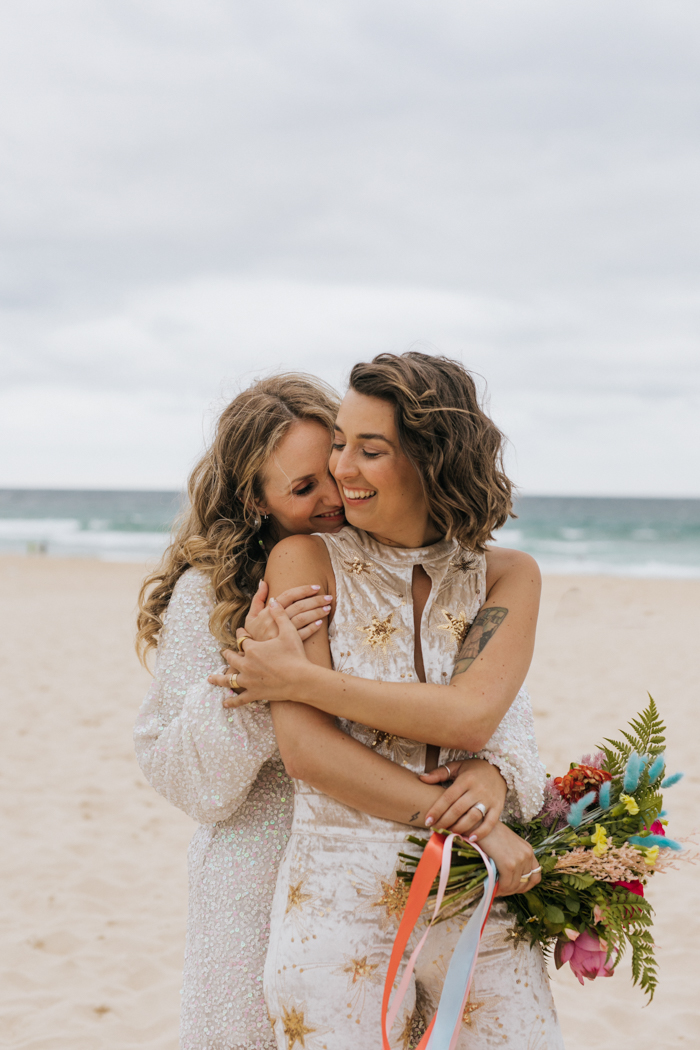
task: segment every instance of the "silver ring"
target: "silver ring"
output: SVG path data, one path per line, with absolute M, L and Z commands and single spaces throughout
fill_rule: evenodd
M 472 808 L 479 810 L 482 815 L 482 819 L 486 819 L 485 818 L 487 814 L 487 810 L 485 806 L 482 802 L 477 802 L 479 803 L 474 804 Z
M 443 763 L 437 768 L 445 768 L 448 773 L 448 777 L 452 778 L 450 767 Z
M 538 866 L 527 874 L 521 875 L 520 880 L 522 882 L 527 882 L 535 874 L 541 872 L 541 866 Z

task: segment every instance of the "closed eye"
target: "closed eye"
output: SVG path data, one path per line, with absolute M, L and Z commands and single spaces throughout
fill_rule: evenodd
M 295 491 L 293 494 L 299 496 L 303 496 L 310 493 L 312 491 L 316 484 L 315 482 L 310 482 L 301 489 Z

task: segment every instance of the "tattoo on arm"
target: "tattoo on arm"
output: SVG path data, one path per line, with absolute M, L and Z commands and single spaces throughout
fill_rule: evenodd
M 490 607 L 480 610 L 470 627 L 458 652 L 452 678 L 467 671 L 471 664 L 476 660 L 507 615 L 508 609 L 501 607 Z
M 409 819 L 409 822 L 412 822 L 417 819 L 420 815 L 420 811 L 418 811 L 412 815 Z

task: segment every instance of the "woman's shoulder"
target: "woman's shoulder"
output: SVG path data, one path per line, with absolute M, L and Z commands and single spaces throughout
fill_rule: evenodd
M 300 562 L 318 564 L 328 561 L 327 548 L 321 535 L 315 534 L 310 535 L 305 534 L 286 537 L 275 544 L 268 558 L 268 566 L 286 565 Z
M 276 590 L 289 586 L 317 583 L 321 586 L 328 587 L 333 577 L 330 558 L 326 545 L 320 535 L 295 535 L 283 539 L 275 544 L 269 556 L 265 578 Z
M 541 583 L 541 574 L 537 561 L 530 555 L 523 551 L 497 546 L 487 547 L 485 554 L 488 588 L 497 581 L 506 577 L 531 579 L 538 587 Z

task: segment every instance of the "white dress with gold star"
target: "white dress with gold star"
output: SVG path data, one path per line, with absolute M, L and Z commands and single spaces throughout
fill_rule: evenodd
M 265 995 L 279 1050 L 379 1050 L 381 1044 L 380 1010 L 384 977 L 407 891 L 396 876 L 399 851 L 406 850 L 407 826 L 363 814 L 297 780 L 291 836 L 281 865 L 272 908 L 270 942 L 265 969 Z M 324 535 L 337 582 L 336 612 L 329 631 L 334 668 L 361 677 L 386 681 L 415 681 L 412 570 L 419 563 L 431 579 L 432 589 L 422 617 L 421 638 L 427 682 L 448 683 L 459 643 L 485 598 L 485 558 L 462 550 L 454 541 L 444 541 L 418 551 L 384 547 L 366 534 L 348 527 L 333 535 Z M 541 952 L 513 939 L 513 921 L 502 902 L 497 902 L 487 923 L 458 1050 L 488 1050 L 500 1046 L 515 1050 L 560 1050 L 563 1045 Z M 538 757 L 529 696 L 521 690 L 486 748 L 479 755 L 497 763 L 509 785 L 507 806 L 527 820 L 540 811 L 545 771 Z M 392 1032 L 392 1048 L 409 1050 L 416 1010 L 428 1020 L 435 1011 L 451 954 L 466 917 L 433 927 L 420 957 L 413 986 Z M 425 769 L 426 745 L 342 720 L 343 729 L 363 744 L 418 773 Z M 465 752 L 443 747 L 439 762 L 467 756 Z

